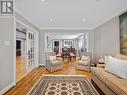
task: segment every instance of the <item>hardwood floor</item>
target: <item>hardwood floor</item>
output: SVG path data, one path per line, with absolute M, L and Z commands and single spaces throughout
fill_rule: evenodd
M 18 82 L 17 82 L 16 86 L 11 89 L 6 93 L 4 94 L 7 95 L 26 95 L 35 84 L 44 74 L 49 74 L 60 75 L 58 74 L 63 75 L 86 75 L 89 79 L 91 76 L 91 74 L 87 72 L 79 70 L 76 70 L 75 67 L 75 62 L 71 62 L 68 64 L 64 64 L 64 69 L 60 71 L 52 72 L 54 73 L 49 73 L 44 67 L 40 67 L 36 68 L 22 79 Z
M 18 82 L 20 80 L 27 74 L 25 62 L 22 57 L 18 56 L 16 58 L 16 82 Z

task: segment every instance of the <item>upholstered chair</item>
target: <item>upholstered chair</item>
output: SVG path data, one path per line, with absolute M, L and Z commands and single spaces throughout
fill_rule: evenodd
M 46 69 L 50 72 L 57 71 L 58 70 L 62 70 L 63 68 L 63 63 L 62 58 L 56 57 L 56 58 L 51 60 L 51 56 L 52 57 L 57 55 L 53 52 L 47 52 L 45 53 L 46 59 Z
M 80 52 L 79 58 L 78 56 L 76 59 L 76 69 L 83 70 L 90 72 L 91 62 L 91 54 L 92 56 L 91 52 Z M 84 59 L 81 57 L 86 57 Z

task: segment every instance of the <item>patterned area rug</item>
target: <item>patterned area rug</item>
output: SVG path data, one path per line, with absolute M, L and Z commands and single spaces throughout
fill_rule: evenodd
M 66 76 L 53 75 L 49 76 L 43 76 L 39 81 L 33 88 L 29 93 L 28 95 L 99 95 L 98 93 L 92 85 L 89 79 L 84 76 Z

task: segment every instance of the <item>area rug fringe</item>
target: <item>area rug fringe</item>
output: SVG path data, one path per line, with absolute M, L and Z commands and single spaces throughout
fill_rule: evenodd
M 43 76 L 67 76 L 80 77 L 86 77 L 86 75 L 53 75 L 47 74 L 49 75 L 44 74 Z

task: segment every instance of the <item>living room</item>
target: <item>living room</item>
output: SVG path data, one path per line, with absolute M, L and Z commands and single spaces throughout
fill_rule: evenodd
M 4 31 L 0 33 L 0 63 L 0 95 L 127 95 L 127 45 L 126 41 L 127 29 L 127 0 L 121 0 L 118 1 L 114 0 L 89 0 L 85 1 L 81 0 L 53 0 L 55 1 L 47 0 L 18 0 L 14 2 L 11 0 L 8 2 L 0 2 L 1 4 L 8 3 L 9 7 L 13 2 L 14 6 L 5 11 L 1 7 L 0 24 L 0 31 Z M 25 33 L 26 46 L 24 50 L 24 55 L 26 64 L 24 66 L 28 72 L 21 78 L 17 82 L 16 75 L 17 77 L 16 68 L 16 30 Z M 19 29 L 19 24 L 21 25 Z M 14 11 L 11 10 L 14 8 Z M 21 67 L 18 68 L 21 69 Z

